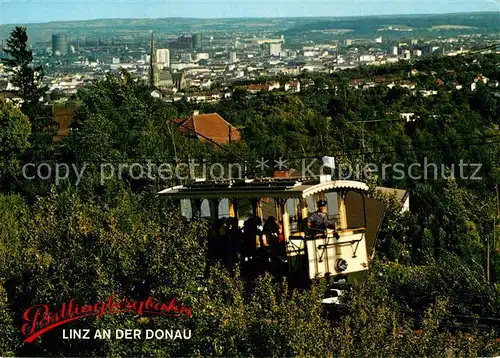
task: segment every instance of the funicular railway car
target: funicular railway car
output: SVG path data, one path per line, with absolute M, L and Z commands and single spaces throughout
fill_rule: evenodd
M 293 287 L 298 287 L 309 284 L 312 280 L 325 277 L 332 282 L 341 279 L 348 284 L 354 283 L 368 269 L 376 238 L 384 213 L 384 204 L 367 196 L 369 188 L 364 182 L 343 180 L 331 180 L 331 176 L 323 176 L 319 179 L 252 179 L 211 182 L 200 180 L 166 189 L 158 193 L 159 196 L 180 201 L 185 215 L 193 218 L 205 216 L 212 222 L 212 233 L 209 239 L 209 251 L 231 267 L 237 260 L 241 263 L 243 274 L 250 278 L 263 271 L 269 271 L 278 276 L 286 276 Z M 327 201 L 329 228 L 322 230 L 315 230 L 308 227 L 307 218 L 316 210 L 315 203 L 320 200 Z M 259 239 L 264 221 L 281 228 L 281 240 L 271 240 L 268 232 L 267 240 Z

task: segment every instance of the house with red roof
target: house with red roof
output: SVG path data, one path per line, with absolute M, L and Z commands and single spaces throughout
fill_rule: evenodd
M 247 86 L 246 85 L 246 90 L 250 93 L 255 93 L 265 91 L 271 91 L 276 89 L 280 89 L 280 83 L 278 82 L 269 82 L 271 83 L 259 84 L 251 84 Z
M 300 92 L 300 82 L 296 80 L 294 81 L 286 82 L 284 88 L 286 92 L 296 93 Z
M 182 119 L 178 119 L 175 121 L 179 127 L 179 131 L 193 137 L 202 142 L 207 141 L 212 141 L 220 145 L 234 141 L 239 141 L 241 138 L 239 131 L 217 113 L 200 114 L 198 111 L 194 111 L 188 118 Z

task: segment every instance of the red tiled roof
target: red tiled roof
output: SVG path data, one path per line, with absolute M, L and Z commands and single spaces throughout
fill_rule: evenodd
M 265 84 L 251 84 L 247 86 L 248 91 L 249 90 L 267 90 L 269 89 L 269 85 Z
M 179 119 L 175 122 L 182 126 L 178 129 L 182 132 L 195 135 L 193 131 L 197 132 L 196 137 L 202 142 L 207 140 L 203 137 L 209 138 L 217 144 L 221 144 L 229 142 L 229 131 L 231 131 L 231 140 L 237 141 L 241 139 L 239 131 L 217 113 L 206 114 L 192 115 L 186 119 Z
M 299 178 L 302 176 L 297 171 L 293 170 L 286 170 L 282 171 L 274 171 L 274 177 L 277 178 Z
M 362 79 L 353 79 L 348 83 L 351 85 L 360 85 L 364 83 L 364 80 Z

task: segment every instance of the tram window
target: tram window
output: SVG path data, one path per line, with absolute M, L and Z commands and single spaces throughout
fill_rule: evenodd
M 218 210 L 219 214 L 219 218 L 229 217 L 229 200 L 227 199 L 222 199 L 221 201 L 220 199 Z
M 312 196 L 311 196 L 307 197 L 308 212 L 311 213 L 315 211 L 316 211 L 316 205 Z
M 201 217 L 210 217 L 211 215 L 210 210 L 210 206 L 208 200 L 205 199 L 201 204 Z
M 294 217 L 296 214 L 296 207 L 295 200 L 293 199 L 288 199 L 287 202 L 287 209 L 290 217 Z
M 335 192 L 325 193 L 325 198 L 328 204 L 327 207 L 327 213 L 329 217 L 336 217 L 339 215 L 338 210 L 338 193 Z M 307 198 L 307 204 L 309 213 L 311 213 L 317 210 L 316 203 L 313 196 L 311 196 Z
M 249 217 L 253 217 L 253 213 L 252 204 L 249 199 L 242 199 L 238 201 L 238 218 L 243 221 L 247 220 Z
M 189 220 L 193 219 L 192 218 L 192 213 L 191 204 L 190 200 L 186 199 L 182 199 L 181 202 L 181 210 L 182 216 L 186 217 Z
M 338 216 L 338 194 L 335 192 L 330 192 L 332 193 L 327 193 L 325 194 L 327 202 L 328 202 L 328 215 L 331 216 Z

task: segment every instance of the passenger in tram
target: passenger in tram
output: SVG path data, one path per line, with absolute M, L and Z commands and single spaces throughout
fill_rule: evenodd
M 210 226 L 207 243 L 207 248 L 208 262 L 206 268 L 205 274 L 208 275 L 209 271 L 209 267 L 214 265 L 217 261 L 225 259 L 221 254 L 227 237 L 226 232 L 224 219 L 217 218 Z
M 276 254 L 280 243 L 279 240 L 279 225 L 276 221 L 276 219 L 274 216 L 270 216 L 266 221 L 265 225 L 264 226 L 263 231 L 265 234 L 272 252 Z
M 257 264 L 257 272 L 261 274 L 264 272 L 269 271 L 270 267 L 271 259 L 271 250 L 268 239 L 267 235 L 264 231 L 264 227 L 262 224 L 262 220 L 259 216 L 255 218 L 256 225 L 256 229 L 257 237 L 256 235 L 257 255 L 258 259 Z
M 238 253 L 240 250 L 242 238 L 242 233 L 238 226 L 238 218 L 230 218 L 229 225 L 229 250 L 228 255 L 230 255 L 229 259 L 230 259 L 230 267 L 237 261 Z
M 278 225 L 279 225 L 279 236 L 278 234 L 280 244 L 284 246 L 286 245 L 286 243 L 283 228 L 283 221 L 280 221 Z
M 225 236 L 227 233 L 228 223 L 228 219 L 227 217 L 223 217 L 220 222 L 219 231 L 219 235 L 221 236 Z
M 215 258 L 216 249 L 215 245 L 219 239 L 220 233 L 220 227 L 222 223 L 220 219 L 217 219 L 215 222 L 210 225 L 209 229 L 209 233 L 207 242 L 207 246 L 208 254 L 210 258 Z
M 219 229 L 219 237 L 217 238 L 216 247 L 216 255 L 217 255 L 219 259 L 224 260 L 226 255 L 225 250 L 228 246 L 229 237 L 230 225 L 229 221 L 227 217 L 223 217 L 222 222 Z
M 257 224 L 255 219 L 252 215 L 244 222 L 243 231 L 243 240 L 241 253 L 242 253 L 243 260 L 251 260 L 255 256 L 256 248 Z
M 268 239 L 269 245 L 269 256 L 273 270 L 273 273 L 279 276 L 282 269 L 281 265 L 281 261 L 286 255 L 286 248 L 283 235 L 281 226 L 277 222 L 275 217 L 271 216 L 267 219 L 264 229 L 265 234 Z M 281 239 L 284 241 L 280 241 L 280 230 L 281 232 Z
M 255 219 L 256 229 L 257 239 L 259 243 L 258 247 L 261 248 L 262 248 L 268 245 L 267 244 L 264 240 L 265 240 L 264 232 L 264 228 L 262 224 L 262 220 L 260 217 L 256 217 Z
M 273 275 L 279 279 L 285 277 L 288 268 L 287 259 L 286 248 L 286 244 L 285 237 L 283 229 L 283 223 L 281 220 L 278 224 L 278 231 L 277 244 L 276 248 L 274 252 L 273 263 Z

